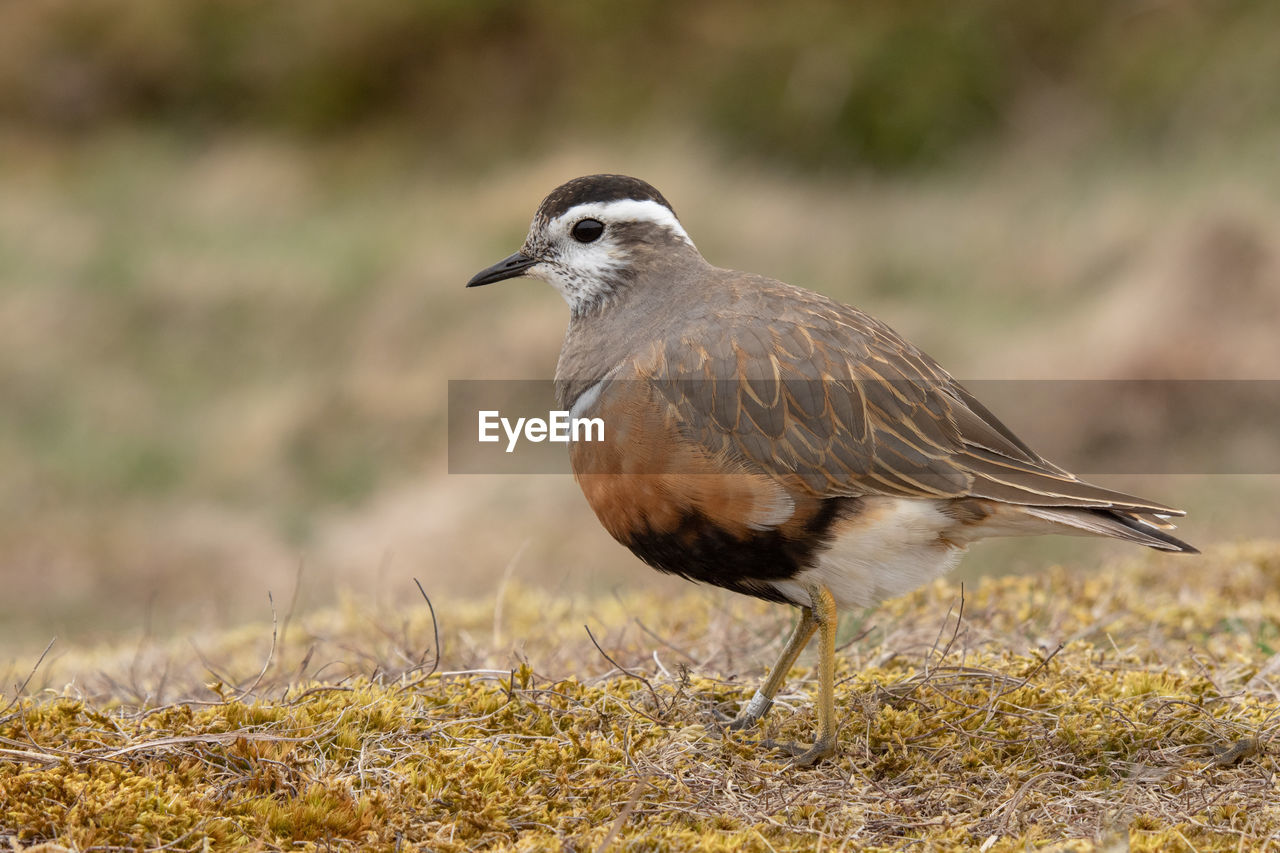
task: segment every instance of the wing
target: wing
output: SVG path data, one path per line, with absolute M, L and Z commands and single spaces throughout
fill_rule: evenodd
M 765 472 L 814 497 L 878 495 L 937 498 L 977 497 L 1021 505 L 1113 508 L 1134 512 L 1163 527 L 1156 514 L 1183 515 L 1172 508 L 1088 484 L 1037 455 L 932 359 L 872 317 L 813 293 L 770 282 L 779 299 L 754 302 L 749 311 L 726 311 L 673 334 L 635 362 L 635 376 L 654 385 L 674 410 L 688 437 L 715 453 Z M 706 335 L 706 321 L 715 323 L 716 335 Z

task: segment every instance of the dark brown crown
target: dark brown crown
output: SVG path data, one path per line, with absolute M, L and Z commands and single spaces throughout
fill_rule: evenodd
M 558 217 L 576 205 L 595 202 L 606 202 L 622 200 L 652 200 L 664 206 L 674 214 L 673 208 L 657 189 L 646 182 L 630 176 L 611 174 L 599 174 L 576 178 L 563 184 L 550 193 L 541 204 L 538 211 L 538 216 L 548 220 Z

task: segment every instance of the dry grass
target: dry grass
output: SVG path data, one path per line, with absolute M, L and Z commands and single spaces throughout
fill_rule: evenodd
M 19 696 L 8 690 L 0 708 L 0 836 L 20 849 L 244 849 L 738 849 L 765 850 L 946 848 L 1196 850 L 1264 849 L 1280 840 L 1274 737 L 1280 705 L 1280 545 L 1218 548 L 1200 559 L 1150 556 L 1089 574 L 1057 568 L 1040 575 L 984 580 L 965 590 L 943 581 L 847 621 L 838 672 L 842 753 L 814 771 L 796 771 L 746 737 L 722 732 L 710 712 L 745 699 L 784 634 L 779 609 L 691 587 L 679 597 L 645 594 L 574 601 L 512 584 L 482 604 L 409 601 L 390 608 L 346 607 L 193 643 L 45 659 Z M 802 665 L 763 728 L 765 737 L 804 739 L 812 730 L 811 688 Z

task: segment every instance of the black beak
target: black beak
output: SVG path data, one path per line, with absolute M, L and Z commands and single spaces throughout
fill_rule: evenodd
M 539 259 L 528 256 L 521 252 L 516 252 L 499 262 L 479 272 L 467 283 L 466 287 L 473 287 L 485 285 L 512 278 L 522 275 L 527 268 L 539 263 Z

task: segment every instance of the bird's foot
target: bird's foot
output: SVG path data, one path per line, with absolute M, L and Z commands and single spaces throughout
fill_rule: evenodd
M 768 740 L 762 741 L 761 745 L 768 748 L 778 750 L 792 757 L 791 765 L 800 768 L 808 768 L 813 767 L 836 754 L 837 748 L 835 738 L 827 740 L 819 740 L 810 747 L 806 747 L 799 743 Z
M 731 716 L 717 709 L 712 709 L 711 713 L 715 721 L 723 726 L 728 731 L 742 731 L 753 727 L 760 721 L 760 717 L 743 712 L 735 716 Z

